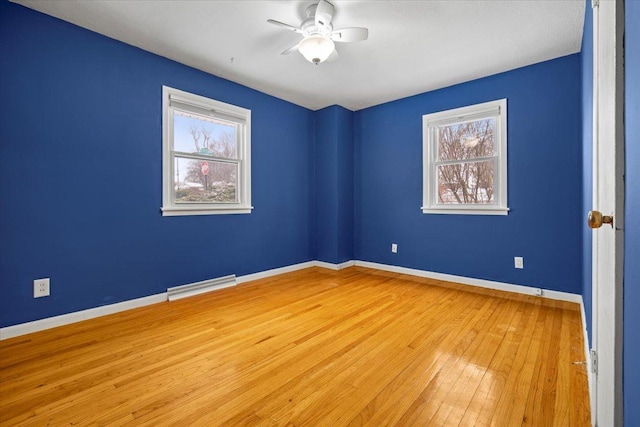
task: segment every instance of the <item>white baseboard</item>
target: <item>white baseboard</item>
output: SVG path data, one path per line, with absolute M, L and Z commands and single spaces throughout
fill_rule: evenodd
M 278 275 L 299 270 L 301 269 L 308 268 L 315 266 L 315 261 L 310 261 L 279 268 L 267 270 L 260 272 L 237 277 L 237 282 L 238 284 L 260 279 Z
M 409 268 L 363 261 L 355 261 L 355 265 L 363 267 L 416 276 L 469 285 L 486 288 L 528 295 L 539 296 L 546 298 L 577 303 L 581 303 L 582 299 L 581 295 L 526 286 L 506 283 L 466 277 Z M 540 296 L 536 292 L 540 290 L 543 292 Z
M 352 261 L 347 261 L 339 264 L 335 264 L 321 261 L 314 261 L 314 265 L 318 267 L 334 270 L 339 270 L 350 267 L 355 265 L 355 261 L 351 260 Z
M 166 292 L 154 295 L 93 308 L 33 321 L 1 328 L 0 329 L 0 340 L 6 339 L 52 328 L 95 318 L 157 303 L 168 300 Z
M 486 288 L 531 295 L 536 295 L 536 288 L 518 285 L 452 275 L 364 261 L 352 260 L 338 264 L 334 264 L 321 261 L 310 261 L 255 273 L 237 277 L 238 284 L 291 272 L 315 266 L 333 270 L 339 270 L 353 266 L 357 266 L 453 282 Z M 119 312 L 156 303 L 167 301 L 167 293 L 162 293 L 141 298 L 70 313 L 16 325 L 0 328 L 0 340 L 6 339 L 26 334 Z M 542 297 L 558 300 L 573 302 L 583 304 L 581 295 L 542 289 Z M 591 376 L 589 382 L 591 387 Z

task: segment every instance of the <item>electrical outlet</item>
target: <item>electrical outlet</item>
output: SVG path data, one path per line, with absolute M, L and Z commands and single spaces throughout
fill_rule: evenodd
M 516 269 L 523 269 L 524 267 L 523 257 L 514 257 L 514 265 Z
M 50 295 L 50 278 L 43 278 L 41 279 L 37 279 L 33 281 L 34 287 L 34 298 L 44 297 Z
M 396 243 L 392 243 L 391 248 L 392 253 L 397 253 L 398 251 L 398 245 Z

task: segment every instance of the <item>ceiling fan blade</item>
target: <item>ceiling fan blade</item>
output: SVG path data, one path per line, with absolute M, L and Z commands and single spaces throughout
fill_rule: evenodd
M 302 30 L 301 29 L 285 23 L 278 21 L 270 19 L 268 19 L 267 22 L 274 25 L 279 26 L 297 33 L 302 34 Z
M 334 49 L 332 53 L 329 56 L 325 62 L 329 62 L 328 63 L 336 61 L 339 57 L 338 53 L 336 49 Z
M 349 28 L 339 29 L 332 32 L 331 35 L 331 39 L 336 42 L 353 42 L 366 40 L 368 37 L 368 29 L 359 27 L 351 27 Z
M 316 8 L 315 15 L 315 22 L 316 26 L 321 27 L 325 27 L 331 24 L 332 19 L 334 11 L 334 6 L 326 0 L 320 0 Z
M 299 44 L 297 44 L 282 52 L 281 55 L 287 55 L 298 50 L 298 48 Z

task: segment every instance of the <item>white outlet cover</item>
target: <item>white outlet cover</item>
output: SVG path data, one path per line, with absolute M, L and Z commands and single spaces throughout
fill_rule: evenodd
M 396 243 L 392 243 L 391 248 L 392 253 L 397 253 L 398 251 L 398 245 Z
M 34 298 L 44 297 L 50 295 L 50 278 L 44 278 L 40 279 L 37 279 L 33 281 L 34 287 Z
M 517 269 L 522 269 L 524 268 L 523 257 L 514 257 L 514 267 Z

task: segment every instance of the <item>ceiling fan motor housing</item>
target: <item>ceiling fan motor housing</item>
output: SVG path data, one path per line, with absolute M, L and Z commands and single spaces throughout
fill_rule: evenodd
M 329 37 L 331 33 L 333 28 L 331 24 L 326 24 L 322 26 L 317 26 L 314 17 L 306 18 L 302 23 L 300 27 L 305 34 L 310 35 L 318 34 L 327 37 Z
M 306 12 L 307 18 L 297 27 L 278 21 L 270 19 L 266 22 L 288 29 L 302 35 L 303 40 L 294 46 L 281 53 L 285 55 L 295 51 L 299 52 L 309 61 L 316 65 L 327 60 L 331 62 L 336 60 L 338 56 L 335 46 L 334 41 L 343 42 L 352 42 L 364 40 L 368 39 L 368 31 L 366 28 L 354 27 L 345 28 L 338 30 L 333 30 L 332 20 L 334 12 L 334 6 L 326 0 L 319 0 L 319 2 L 311 5 L 306 8 Z

